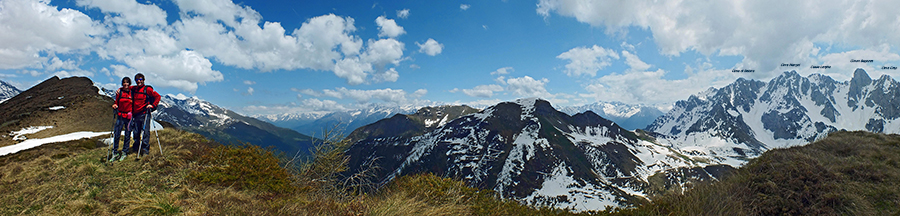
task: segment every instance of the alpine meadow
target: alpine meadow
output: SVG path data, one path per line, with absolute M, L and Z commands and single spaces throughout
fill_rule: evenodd
M 0 161 L 0 215 L 900 215 L 900 113 L 900 12 L 890 0 L 810 1 L 621 1 L 599 0 L 380 1 L 364 0 L 315 1 L 151 0 L 0 0 Z

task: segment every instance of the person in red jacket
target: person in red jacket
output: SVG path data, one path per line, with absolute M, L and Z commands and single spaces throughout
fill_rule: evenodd
M 109 161 L 120 160 L 124 159 L 126 154 L 119 150 L 119 138 L 124 128 L 125 134 L 123 138 L 123 149 L 128 149 L 130 140 L 129 137 L 132 131 L 131 121 L 132 117 L 132 97 L 130 84 L 132 80 L 128 77 L 124 77 L 122 80 L 122 87 L 117 90 L 115 94 L 115 103 L 111 106 L 116 112 L 116 121 L 114 127 L 113 137 L 114 135 L 112 153 L 108 159 Z
M 133 132 L 133 137 L 134 143 L 131 148 L 129 153 L 135 153 L 139 152 L 141 156 L 149 154 L 150 122 L 150 112 L 154 111 L 160 101 L 161 97 L 151 86 L 145 85 L 145 76 L 139 73 L 134 76 L 136 85 L 131 87 L 133 99 L 132 114 L 133 112 L 133 122 L 135 129 Z

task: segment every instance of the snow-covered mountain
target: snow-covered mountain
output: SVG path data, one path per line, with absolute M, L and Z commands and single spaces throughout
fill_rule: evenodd
M 307 152 L 312 145 L 314 139 L 310 137 L 289 129 L 278 127 L 272 124 L 238 114 L 232 111 L 195 97 L 176 96 L 169 94 L 162 97 L 157 112 L 154 112 L 154 119 L 170 123 L 177 128 L 197 133 L 226 144 L 241 141 L 265 147 L 272 146 L 279 150 L 291 154 L 298 152 Z
M 799 145 L 823 138 L 830 132 L 838 130 L 864 130 L 883 133 L 900 133 L 900 83 L 885 74 L 873 81 L 863 69 L 857 69 L 850 81 L 838 82 L 827 76 L 818 74 L 803 77 L 794 71 L 786 72 L 768 82 L 740 79 L 729 85 L 719 89 L 713 88 L 682 101 L 678 101 L 672 110 L 647 127 L 647 130 L 664 135 L 658 138 L 687 153 L 714 157 L 723 162 L 737 165 L 743 162 L 739 159 L 754 157 L 769 149 Z
M 655 119 L 664 114 L 665 113 L 658 108 L 640 104 L 627 104 L 619 102 L 601 102 L 603 101 L 585 105 L 561 107 L 559 110 L 567 114 L 572 115 L 590 110 L 604 118 L 608 119 L 618 124 L 622 127 L 629 130 L 642 129 L 652 123 Z
M 378 105 L 372 104 L 365 108 L 361 109 L 334 112 L 322 114 L 313 113 L 303 114 L 258 115 L 253 117 L 267 121 L 275 125 L 292 129 L 303 134 L 307 134 L 316 137 L 320 137 L 325 129 L 332 129 L 336 125 L 348 133 L 358 128 L 392 116 L 396 114 L 410 114 L 416 111 L 416 107 L 406 107 Z
M 555 109 L 545 100 L 530 98 L 497 104 L 476 113 L 463 116 L 417 135 L 398 133 L 391 135 L 374 135 L 355 141 L 347 152 L 350 157 L 350 172 L 356 172 L 367 164 L 374 163 L 380 168 L 376 173 L 376 181 L 385 183 L 401 175 L 424 172 L 430 172 L 442 176 L 459 177 L 471 185 L 497 191 L 501 196 L 536 205 L 546 205 L 579 210 L 601 210 L 608 206 L 621 206 L 630 204 L 646 197 L 650 183 L 648 179 L 655 174 L 665 170 L 706 165 L 692 160 L 667 147 L 639 138 L 640 136 L 590 111 L 573 115 L 568 115 Z M 393 128 L 400 124 L 390 125 L 386 123 L 379 128 Z M 710 173 L 699 169 L 708 178 Z M 375 124 L 391 121 L 385 120 Z
M 22 91 L 18 89 L 14 86 L 1 80 L 0 81 L 0 103 L 2 103 L 7 100 L 22 92 Z

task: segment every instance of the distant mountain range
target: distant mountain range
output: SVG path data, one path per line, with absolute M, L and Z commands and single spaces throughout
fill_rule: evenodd
M 299 151 L 301 155 L 307 155 L 309 149 L 317 139 L 297 132 L 293 130 L 276 126 L 270 123 L 253 118 L 241 115 L 232 111 L 218 106 L 210 102 L 194 97 L 188 97 L 166 94 L 161 97 L 160 105 L 153 115 L 154 119 L 167 126 L 200 134 L 224 144 L 235 144 L 239 142 L 244 142 L 264 147 L 272 147 L 290 156 L 296 155 Z M 116 90 L 98 87 L 103 94 L 113 98 Z
M 185 130 L 197 133 L 226 144 L 242 141 L 265 147 L 270 146 L 289 155 L 295 155 L 299 151 L 301 155 L 305 155 L 316 139 L 289 129 L 278 127 L 272 124 L 253 118 L 244 116 L 227 109 L 222 108 L 211 103 L 194 97 L 178 97 L 171 95 L 164 95 L 161 100 L 159 108 L 155 114 L 154 119 L 170 123 L 179 129 Z
M 5 101 L 22 92 L 22 91 L 18 89 L 14 86 L 1 80 L 0 81 L 0 103 L 4 102 Z
M 713 88 L 676 103 L 672 110 L 646 128 L 663 136 L 656 137 L 691 155 L 713 156 L 731 164 L 742 163 L 731 159 L 742 159 L 756 157 L 766 150 L 800 145 L 825 137 L 828 133 L 839 130 L 863 130 L 881 133 L 899 133 L 900 127 L 900 83 L 885 74 L 873 81 L 863 69 L 856 69 L 850 81 L 838 82 L 825 75 L 815 74 L 803 77 L 794 71 L 786 72 L 768 82 L 740 79 L 729 85 L 718 89 Z
M 592 111 L 602 117 L 610 120 L 622 127 L 629 130 L 642 129 L 646 127 L 656 119 L 665 113 L 659 109 L 655 107 L 637 104 L 627 104 L 619 102 L 595 102 L 595 103 L 577 106 L 568 106 L 559 108 L 560 111 L 565 113 L 571 115 L 588 111 Z
M 636 134 L 590 111 L 573 115 L 568 115 L 555 109 L 545 100 L 531 98 L 497 104 L 476 113 L 465 115 L 435 127 L 425 128 L 422 122 L 437 122 L 437 118 L 427 118 L 423 121 L 415 121 L 415 116 L 425 116 L 436 109 L 421 109 L 413 115 L 398 115 L 355 130 L 350 136 L 354 142 L 347 152 L 350 156 L 350 173 L 371 162 L 381 168 L 374 180 L 385 183 L 401 175 L 425 172 L 460 178 L 472 185 L 497 191 L 502 197 L 515 199 L 529 204 L 546 205 L 583 210 L 597 210 L 609 206 L 622 206 L 635 203 L 644 198 L 649 190 L 649 178 L 658 172 L 681 167 L 696 167 L 704 164 L 683 156 L 677 151 L 640 138 L 647 135 Z M 710 177 L 711 173 L 699 168 L 699 176 Z M 673 173 L 674 178 L 687 178 Z M 446 111 L 452 107 L 442 107 Z
M 333 112 L 325 114 L 306 113 L 302 114 L 285 114 L 263 115 L 255 115 L 254 117 L 271 123 L 278 126 L 292 129 L 298 132 L 321 138 L 324 129 L 332 129 L 336 126 L 344 131 L 344 137 L 357 128 L 370 124 L 382 119 L 388 118 L 396 114 L 409 114 L 415 112 L 417 108 L 411 107 L 385 106 L 377 105 L 370 105 L 368 108 L 345 111 Z
M 280 127 L 289 128 L 304 134 L 308 134 L 317 137 L 321 134 L 323 129 L 330 129 L 337 125 L 341 126 L 347 134 L 362 126 L 370 124 L 382 119 L 388 118 L 398 114 L 411 114 L 417 111 L 415 107 L 405 107 L 373 105 L 367 108 L 345 111 L 322 113 L 291 113 L 260 115 L 253 115 L 252 117 L 269 122 Z M 628 130 L 643 129 L 664 113 L 655 107 L 617 102 L 597 102 L 592 104 L 561 107 L 560 111 L 571 115 L 590 110 L 605 118 L 610 119 Z

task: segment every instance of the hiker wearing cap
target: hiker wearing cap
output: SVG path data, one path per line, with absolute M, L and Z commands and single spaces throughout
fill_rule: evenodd
M 135 153 L 139 152 L 141 157 L 149 153 L 149 143 L 150 121 L 149 117 L 150 113 L 155 110 L 160 101 L 160 96 L 151 86 L 145 85 L 145 76 L 139 73 L 134 76 L 136 85 L 132 86 L 131 90 L 133 98 L 133 103 L 132 110 L 135 129 L 133 132 L 134 145 L 130 148 L 131 153 Z
M 116 119 L 114 127 L 113 140 L 113 147 L 112 152 L 109 156 L 108 160 L 111 161 L 124 159 L 126 154 L 122 151 L 119 150 L 119 141 L 120 135 L 124 128 L 125 134 L 123 144 L 123 150 L 128 149 L 129 143 L 130 141 L 129 136 L 134 126 L 131 126 L 133 102 L 132 100 L 131 81 L 130 77 L 124 77 L 122 80 L 122 87 L 117 90 L 115 94 L 115 103 L 111 106 L 116 112 Z

